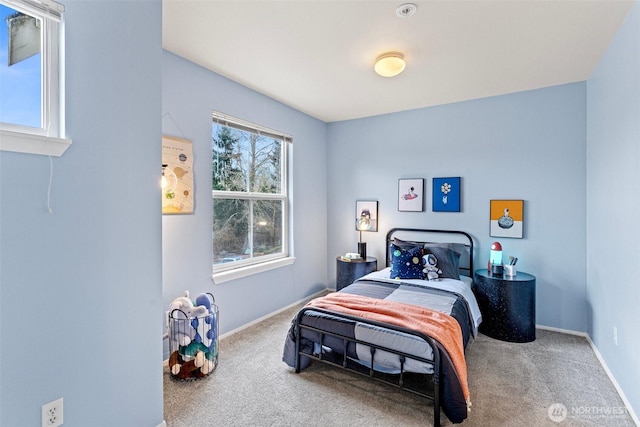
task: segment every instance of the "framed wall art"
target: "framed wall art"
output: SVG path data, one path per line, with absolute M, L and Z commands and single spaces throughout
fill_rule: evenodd
M 422 212 L 424 208 L 424 179 L 419 178 L 417 179 L 399 179 L 398 184 L 398 211 L 407 211 Z
M 357 200 L 356 205 L 355 226 L 357 231 L 367 231 L 378 232 L 378 227 L 377 217 L 378 211 L 378 201 L 366 200 Z
M 523 238 L 524 220 L 524 200 L 490 200 L 490 237 Z
M 460 202 L 461 194 L 461 177 L 449 177 L 447 178 L 433 178 L 432 201 L 432 212 L 460 212 L 461 208 Z

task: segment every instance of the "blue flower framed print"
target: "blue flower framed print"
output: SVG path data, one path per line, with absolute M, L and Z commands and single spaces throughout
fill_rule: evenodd
M 461 194 L 461 177 L 448 177 L 446 178 L 433 178 L 432 205 L 432 211 L 437 212 L 460 212 L 461 208 L 460 198 Z

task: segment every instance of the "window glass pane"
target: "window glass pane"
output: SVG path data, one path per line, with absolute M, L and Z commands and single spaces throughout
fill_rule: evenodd
M 282 238 L 282 219 L 284 203 L 280 200 L 255 200 L 222 199 L 218 198 L 213 201 L 214 228 L 213 233 L 213 264 L 227 263 L 260 256 L 278 254 L 283 251 Z
M 225 271 L 287 256 L 287 206 L 286 173 L 283 167 L 286 163 L 285 136 L 277 132 L 239 120 L 235 122 L 222 115 L 218 116 L 214 113 L 212 127 L 212 186 L 213 208 L 213 257 L 214 271 Z
M 41 87 L 42 75 L 40 42 L 42 28 L 41 21 L 31 16 L 24 14 L 4 5 L 0 4 L 0 76 L 0 122 L 40 128 L 42 123 L 41 112 Z
M 214 123 L 212 140 L 213 164 L 213 179 L 212 186 L 213 190 L 226 191 L 237 191 L 276 194 L 281 194 L 282 190 L 281 181 L 281 158 L 282 142 L 278 140 L 251 132 L 232 128 Z
M 249 220 L 250 203 L 248 200 L 228 199 L 215 199 L 213 202 L 213 264 L 226 263 L 244 259 L 249 257 Z
M 253 216 L 254 220 L 252 242 L 252 246 L 248 249 L 252 250 L 253 256 L 257 256 L 275 254 L 282 252 L 282 224 L 283 202 L 279 200 L 258 200 L 253 203 Z

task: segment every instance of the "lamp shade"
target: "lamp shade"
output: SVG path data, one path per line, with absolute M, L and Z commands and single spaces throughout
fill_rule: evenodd
M 398 75 L 403 72 L 406 66 L 405 62 L 404 57 L 401 53 L 394 52 L 390 52 L 382 55 L 377 58 L 374 68 L 377 74 L 383 77 L 393 77 Z
M 500 243 L 499 242 L 495 242 L 491 244 L 490 259 L 490 263 L 493 265 L 502 265 L 502 247 Z
M 370 229 L 372 224 L 371 225 L 371 220 L 370 211 L 368 210 L 363 210 L 360 216 L 356 220 L 356 226 L 359 231 L 366 231 Z

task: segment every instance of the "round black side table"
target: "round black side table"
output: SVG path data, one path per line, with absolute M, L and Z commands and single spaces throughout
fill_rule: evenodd
M 352 283 L 357 279 L 365 275 L 377 270 L 377 259 L 374 257 L 367 257 L 366 260 L 362 259 L 358 259 L 349 261 L 343 260 L 341 257 L 337 257 L 336 291 L 338 291 Z
M 516 276 L 511 277 L 506 275 L 500 276 L 491 275 L 487 269 L 475 270 L 473 288 L 482 316 L 482 322 L 479 328 L 480 332 L 490 337 L 505 341 L 519 343 L 535 341 L 535 293 L 536 279 L 533 275 L 522 272 L 517 272 Z

